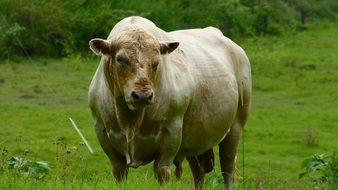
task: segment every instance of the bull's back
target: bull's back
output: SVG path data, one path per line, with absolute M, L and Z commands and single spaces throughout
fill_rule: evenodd
M 180 43 L 180 49 L 188 59 L 188 66 L 194 80 L 194 93 L 189 107 L 184 117 L 183 136 L 181 150 L 185 154 L 190 155 L 202 153 L 219 143 L 224 137 L 230 128 L 235 117 L 238 105 L 239 98 L 236 71 L 236 60 L 234 55 L 237 53 L 237 45 L 230 40 L 224 37 L 222 33 L 217 29 L 209 27 L 205 29 L 184 30 L 170 33 L 175 36 Z

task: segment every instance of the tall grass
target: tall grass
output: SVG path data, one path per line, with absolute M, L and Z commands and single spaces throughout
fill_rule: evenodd
M 100 146 L 95 135 L 91 116 L 87 102 L 87 93 L 90 80 L 97 66 L 98 58 L 75 55 L 62 59 L 53 59 L 35 58 L 31 61 L 24 59 L 18 59 L 12 62 L 2 61 L 0 65 L 0 118 L 0 189 L 161 189 L 154 177 L 152 166 L 149 165 L 130 170 L 128 180 L 118 186 L 111 175 L 111 166 Z M 234 189 L 311 189 L 315 187 L 311 180 L 298 178 L 302 161 L 315 153 L 328 155 L 337 149 L 336 125 L 338 121 L 336 105 L 338 105 L 338 92 L 335 86 L 338 81 L 338 60 L 336 54 L 338 47 L 337 24 L 332 24 L 276 37 L 258 37 L 242 40 L 238 38 L 238 42 L 247 52 L 251 61 L 253 73 L 253 104 L 251 116 L 244 130 L 245 149 L 239 148 L 237 167 L 240 171 L 245 170 L 244 179 L 235 181 Z M 39 180 L 17 176 L 7 168 L 7 160 L 13 156 L 22 156 L 23 152 L 29 160 L 44 160 L 50 163 L 52 170 L 46 178 Z M 177 180 L 173 177 L 165 189 L 192 189 L 192 177 L 187 163 L 183 162 L 183 179 Z M 215 170 L 207 176 L 205 189 L 223 189 L 218 159 L 216 159 Z M 68 119 L 69 115 L 73 118 L 94 149 L 95 154 L 91 154 L 82 144 L 81 140 L 72 128 Z M 304 142 L 304 131 L 310 126 L 316 127 L 316 146 L 307 146 Z M 245 161 L 243 166 L 242 150 L 244 151 Z M 324 188 L 328 188 L 325 183 L 321 183 Z

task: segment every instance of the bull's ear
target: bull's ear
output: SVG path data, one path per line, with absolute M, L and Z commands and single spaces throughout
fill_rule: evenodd
M 179 43 L 180 42 L 162 42 L 164 41 L 160 42 L 160 53 L 163 54 L 168 54 L 175 50 L 178 47 Z
M 110 53 L 110 46 L 108 41 L 106 40 L 101 39 L 97 38 L 90 40 L 89 44 L 90 48 L 95 54 L 99 55 L 104 54 L 106 55 Z

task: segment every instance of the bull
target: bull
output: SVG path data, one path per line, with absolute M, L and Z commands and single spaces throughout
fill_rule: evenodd
M 221 169 L 226 188 L 231 189 L 237 149 L 243 129 L 248 117 L 251 103 L 251 72 L 249 60 L 242 48 L 223 35 L 221 31 L 212 27 L 201 29 L 181 30 L 170 32 L 166 32 L 159 28 L 153 23 L 145 18 L 133 16 L 123 19 L 114 26 L 106 40 L 97 38 L 90 40 L 89 44 L 92 51 L 101 56 L 101 61 L 95 73 L 89 88 L 89 102 L 93 117 L 97 136 L 101 146 L 108 157 L 113 167 L 112 172 L 116 180 L 120 181 L 125 178 L 129 167 L 137 167 L 154 161 L 154 172 L 157 179 L 161 185 L 170 179 L 172 163 L 176 165 L 175 176 L 180 177 L 182 173 L 182 160 L 187 159 L 193 175 L 196 189 L 201 187 L 206 173 L 210 172 L 214 165 L 214 157 L 213 148 L 218 144 Z

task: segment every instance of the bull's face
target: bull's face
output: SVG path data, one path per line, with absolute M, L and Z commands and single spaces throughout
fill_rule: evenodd
M 106 68 L 109 76 L 108 80 L 112 80 L 114 91 L 118 91 L 113 95 L 117 96 L 121 95 L 124 96 L 125 101 L 129 109 L 134 110 L 150 105 L 154 102 L 155 95 L 154 88 L 154 81 L 158 64 L 161 64 L 161 55 L 170 53 L 178 47 L 179 43 L 177 42 L 160 42 L 151 35 L 143 31 L 137 30 L 131 30 L 121 34 L 120 36 L 108 40 L 98 39 L 94 39 L 89 42 L 91 48 L 96 54 L 100 54 L 104 56 L 108 56 L 109 64 Z

